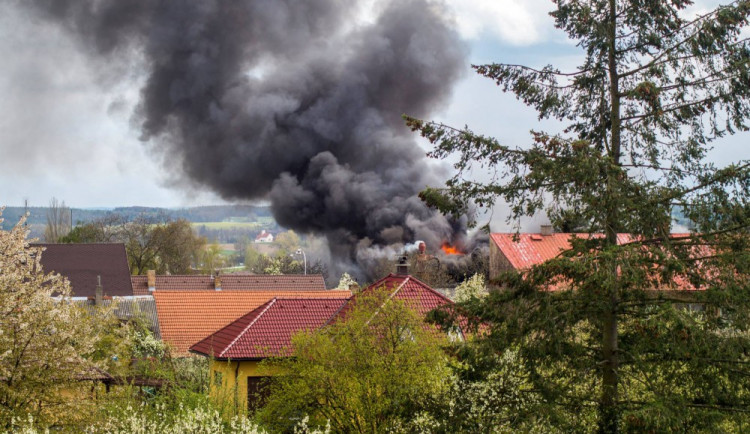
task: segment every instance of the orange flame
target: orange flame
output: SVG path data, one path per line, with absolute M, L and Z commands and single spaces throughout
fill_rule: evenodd
M 460 251 L 457 247 L 453 246 L 452 246 L 448 243 L 446 242 L 441 245 L 441 250 L 448 255 L 463 255 L 464 253 Z

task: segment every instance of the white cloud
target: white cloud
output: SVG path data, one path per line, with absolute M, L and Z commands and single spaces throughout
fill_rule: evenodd
M 554 5 L 550 0 L 447 0 L 448 7 L 454 12 L 458 31 L 465 39 L 478 39 L 488 36 L 498 38 L 504 42 L 515 45 L 526 45 L 542 42 L 548 38 L 553 27 L 552 18 L 547 14 L 553 9 Z

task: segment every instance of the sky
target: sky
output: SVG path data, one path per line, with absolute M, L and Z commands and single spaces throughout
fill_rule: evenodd
M 8 7 L 0 15 L 0 167 L 0 205 L 19 206 L 27 199 L 32 206 L 45 206 L 53 196 L 74 207 L 107 207 L 132 205 L 174 207 L 225 203 L 211 192 L 195 188 L 188 189 L 173 182 L 159 160 L 139 138 L 138 128 L 131 124 L 131 114 L 139 95 L 139 71 L 124 67 L 108 77 L 94 76 L 88 60 L 64 33 L 30 18 L 23 13 Z M 456 28 L 470 49 L 469 63 L 503 62 L 540 66 L 553 63 L 561 69 L 572 69 L 580 59 L 580 51 L 556 29 L 548 13 L 554 5 L 548 0 L 448 0 L 448 6 L 454 15 Z M 528 143 L 530 130 L 540 128 L 535 114 L 512 96 L 503 93 L 490 81 L 472 73 L 467 63 L 465 76 L 455 85 L 450 103 L 436 110 L 434 119 L 456 126 L 468 125 L 475 131 L 494 136 L 506 143 Z M 719 164 L 750 157 L 746 136 L 736 136 L 717 143 L 711 157 Z M 694 14 L 719 2 L 704 0 L 693 9 Z

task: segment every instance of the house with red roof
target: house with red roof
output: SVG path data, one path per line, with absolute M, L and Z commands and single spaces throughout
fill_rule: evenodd
M 227 394 L 234 394 L 233 398 L 238 408 L 255 409 L 257 394 L 262 387 L 264 378 L 259 371 L 259 362 L 270 357 L 283 357 L 291 355 L 292 337 L 299 332 L 317 330 L 332 322 L 343 318 L 356 301 L 358 294 L 350 298 L 295 298 L 275 297 L 227 324 L 190 347 L 191 352 L 212 358 L 210 373 L 212 395 L 227 398 Z M 400 300 L 422 315 L 439 307 L 453 302 L 413 276 L 390 274 L 364 289 L 361 294 L 377 289 L 384 289 L 389 292 L 388 300 Z
M 572 248 L 571 239 L 578 238 L 601 238 L 604 234 L 570 233 L 554 233 L 551 226 L 543 225 L 539 233 L 490 233 L 490 271 L 489 276 L 491 281 L 498 278 L 502 273 L 514 270 L 521 271 L 555 258 L 563 252 Z M 681 292 L 698 289 L 689 284 L 685 279 L 678 276 L 671 282 L 664 283 L 664 287 L 657 288 L 661 290 L 670 290 Z M 618 244 L 626 244 L 637 240 L 631 234 L 621 233 L 616 235 Z M 691 236 L 690 234 L 682 233 L 672 233 L 670 237 L 675 240 Z M 704 249 L 697 249 L 696 254 L 706 253 Z M 561 287 L 557 285 L 551 289 L 557 289 Z
M 153 294 L 162 340 L 169 345 L 174 356 L 182 357 L 189 355 L 188 348 L 227 325 L 275 298 L 310 299 L 324 298 L 347 299 L 353 294 L 347 290 L 327 290 L 323 291 L 307 290 L 268 290 L 264 291 L 232 290 L 212 291 L 200 290 L 170 291 L 155 290 Z
M 262 230 L 255 238 L 255 243 L 272 243 L 274 239 L 273 235 L 265 230 Z

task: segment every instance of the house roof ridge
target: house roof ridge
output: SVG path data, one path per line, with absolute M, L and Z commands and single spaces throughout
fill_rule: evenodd
M 247 332 L 249 328 L 253 326 L 268 310 L 270 307 L 276 303 L 277 299 L 278 298 L 274 297 L 266 303 L 266 307 L 259 313 L 255 317 L 252 321 L 237 334 L 234 338 L 224 349 L 219 355 L 219 357 L 223 357 L 223 354 L 227 352 L 239 339 L 243 335 Z M 234 323 L 239 319 L 236 320 L 231 322 L 224 327 L 226 327 Z M 219 332 L 218 331 L 211 334 L 210 336 L 212 336 Z M 255 311 L 247 312 L 249 314 Z
M 278 296 L 273 299 L 289 301 L 291 300 L 298 301 L 322 301 L 341 300 L 341 297 L 322 297 L 318 298 L 292 297 L 282 296 Z M 312 290 L 307 292 L 313 292 Z
M 411 276 L 410 276 L 413 280 L 417 282 L 440 298 L 453 304 L 453 300 L 431 287 L 431 286 L 415 277 Z
M 29 245 L 36 245 L 34 246 L 43 245 L 75 245 L 79 246 L 92 245 L 126 245 L 122 242 L 97 242 L 75 243 L 49 242 L 30 242 Z
M 325 322 L 325 323 L 320 326 L 319 329 L 321 329 L 326 326 L 330 325 L 332 321 L 338 317 L 341 312 L 351 301 L 354 297 L 354 294 L 350 297 L 342 300 L 344 300 L 344 301 L 341 305 Z

